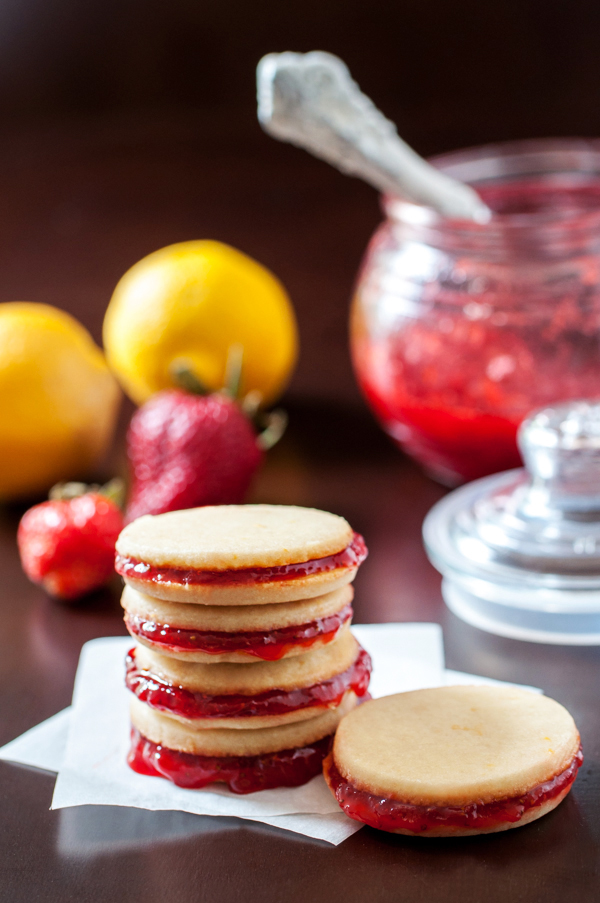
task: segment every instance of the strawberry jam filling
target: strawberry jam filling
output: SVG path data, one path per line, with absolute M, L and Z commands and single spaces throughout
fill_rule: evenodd
M 301 578 L 341 568 L 356 568 L 364 561 L 368 553 L 364 540 L 359 534 L 354 533 L 352 541 L 345 549 L 333 555 L 307 561 L 274 567 L 217 570 L 198 570 L 181 568 L 157 567 L 133 558 L 116 554 L 115 569 L 123 577 L 159 584 L 204 585 L 231 585 L 276 582 Z
M 505 823 L 515 823 L 521 820 L 526 812 L 556 798 L 570 788 L 583 761 L 581 746 L 567 769 L 549 780 L 540 784 L 521 796 L 502 799 L 486 803 L 475 802 L 462 807 L 452 806 L 416 805 L 360 790 L 340 774 L 330 755 L 323 765 L 328 782 L 339 804 L 349 817 L 384 831 L 408 830 L 418 834 L 435 828 L 450 827 L 482 830 L 496 827 Z
M 166 778 L 182 788 L 199 789 L 215 781 L 225 782 L 234 793 L 245 794 L 270 788 L 299 786 L 306 783 L 321 772 L 323 760 L 330 750 L 333 738 L 332 734 L 307 746 L 254 756 L 232 756 L 214 757 L 197 755 L 176 751 L 155 743 L 144 737 L 137 729 L 133 728 L 131 734 L 131 744 L 127 762 L 132 769 L 141 774 Z
M 269 661 L 279 660 L 290 650 L 298 647 L 309 648 L 319 640 L 330 641 L 334 639 L 342 625 L 351 619 L 353 611 L 349 603 L 337 613 L 302 624 L 262 631 L 234 632 L 210 631 L 176 628 L 166 624 L 159 624 L 140 615 L 127 615 L 125 622 L 130 633 L 146 640 L 166 652 L 180 652 L 199 651 L 213 655 L 231 652 L 242 652 Z
M 233 718 L 283 714 L 309 707 L 335 708 L 340 704 L 345 693 L 351 689 L 360 698 L 367 692 L 371 670 L 371 659 L 366 651 L 361 647 L 354 663 L 344 672 L 317 684 L 292 690 L 274 689 L 253 695 L 232 694 L 226 695 L 213 695 L 191 691 L 179 686 L 175 686 L 148 671 L 137 666 L 134 648 L 129 653 L 126 660 L 126 685 L 139 699 L 155 709 L 188 719 L 207 718 Z

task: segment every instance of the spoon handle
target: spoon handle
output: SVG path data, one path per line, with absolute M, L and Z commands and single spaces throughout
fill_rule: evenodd
M 443 216 L 484 223 L 489 221 L 492 213 L 472 188 L 445 175 L 425 161 L 398 136 L 396 128 L 359 89 L 342 60 L 329 53 L 314 51 L 306 54 L 288 52 L 268 54 L 259 61 L 257 72 L 258 116 L 261 126 L 274 137 L 301 146 L 346 173 L 360 177 L 379 190 L 434 209 Z

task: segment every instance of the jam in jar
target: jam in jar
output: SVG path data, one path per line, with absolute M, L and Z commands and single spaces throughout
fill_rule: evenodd
M 480 148 L 446 155 L 432 161 L 446 173 L 473 185 L 494 213 L 489 224 L 444 220 L 432 211 L 391 197 L 383 200 L 387 218 L 372 238 L 359 275 L 352 311 L 351 338 L 354 367 L 363 392 L 380 422 L 395 441 L 439 480 L 451 485 L 521 465 L 515 437 L 518 425 L 532 409 L 563 400 L 600 397 L 600 141 L 538 140 Z

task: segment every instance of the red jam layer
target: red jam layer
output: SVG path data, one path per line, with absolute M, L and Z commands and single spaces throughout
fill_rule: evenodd
M 205 718 L 230 718 L 277 715 L 314 706 L 334 708 L 339 705 L 345 693 L 351 688 L 359 698 L 367 692 L 372 666 L 370 656 L 361 648 L 354 662 L 346 671 L 318 684 L 289 691 L 274 689 L 253 696 L 240 694 L 214 695 L 192 692 L 181 687 L 172 685 L 148 671 L 137 667 L 135 659 L 135 648 L 129 652 L 126 662 L 126 685 L 139 699 L 155 709 L 188 719 Z
M 225 782 L 234 793 L 243 794 L 279 787 L 291 787 L 303 785 L 321 772 L 323 760 L 330 750 L 333 736 L 328 736 L 308 746 L 254 756 L 240 756 L 212 757 L 189 754 L 166 748 L 147 739 L 136 728 L 131 729 L 131 745 L 127 760 L 130 767 L 141 774 L 166 778 L 182 788 L 198 789 L 216 781 Z
M 368 551 L 362 536 L 354 532 L 352 542 L 340 552 L 326 557 L 288 565 L 260 568 L 232 569 L 211 571 L 152 566 L 136 559 L 116 554 L 115 569 L 121 576 L 160 584 L 205 585 L 223 585 L 227 586 L 281 581 L 304 577 L 341 568 L 356 568 L 366 559 Z
M 482 830 L 492 828 L 507 822 L 514 823 L 519 822 L 527 811 L 557 797 L 571 786 L 583 761 L 581 746 L 567 769 L 550 780 L 540 784 L 521 796 L 485 803 L 473 803 L 463 807 L 420 806 L 402 802 L 391 798 L 386 799 L 357 788 L 340 774 L 330 756 L 324 765 L 328 781 L 339 804 L 349 817 L 381 830 L 392 831 L 403 829 L 418 833 L 424 832 L 434 828 L 451 827 Z
M 200 651 L 212 655 L 231 652 L 242 652 L 264 660 L 273 661 L 279 660 L 290 650 L 298 647 L 309 648 L 319 640 L 333 641 L 341 626 L 352 618 L 353 610 L 349 603 L 337 613 L 302 624 L 264 631 L 231 632 L 184 629 L 156 623 L 139 615 L 125 616 L 125 622 L 130 634 L 145 639 L 166 652 L 179 652 Z

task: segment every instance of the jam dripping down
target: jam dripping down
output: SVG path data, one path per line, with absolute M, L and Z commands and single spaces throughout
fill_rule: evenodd
M 341 626 L 351 619 L 353 611 L 349 603 L 334 614 L 302 624 L 262 631 L 231 632 L 185 629 L 157 623 L 140 615 L 126 615 L 125 622 L 130 634 L 146 640 L 165 652 L 183 652 L 198 651 L 214 655 L 233 652 L 241 652 L 264 660 L 273 661 L 279 660 L 290 650 L 299 647 L 307 650 L 320 640 L 329 642 L 335 638 Z
M 571 786 L 583 761 L 581 745 L 570 765 L 562 772 L 551 779 L 538 785 L 521 796 L 484 803 L 475 802 L 464 807 L 448 806 L 420 806 L 373 794 L 359 789 L 342 776 L 333 762 L 333 758 L 330 754 L 323 765 L 329 783 L 339 804 L 349 817 L 384 831 L 409 830 L 415 833 L 422 833 L 434 828 L 449 827 L 484 830 L 506 823 L 517 823 L 527 811 L 559 796 Z
M 138 668 L 135 658 L 135 648 L 129 651 L 126 661 L 126 685 L 140 700 L 155 709 L 191 720 L 199 718 L 231 718 L 276 715 L 311 707 L 335 708 L 340 704 L 345 693 L 352 689 L 359 699 L 367 692 L 372 666 L 370 656 L 361 647 L 354 663 L 344 672 L 315 685 L 292 690 L 273 689 L 254 695 L 231 694 L 227 695 L 213 695 L 191 691 L 179 686 L 174 686 L 147 670 Z
M 230 586 L 234 585 L 276 582 L 301 578 L 341 568 L 356 568 L 366 559 L 368 552 L 363 537 L 354 532 L 352 541 L 345 549 L 333 555 L 298 563 L 272 567 L 218 570 L 212 571 L 152 566 L 136 559 L 116 554 L 115 569 L 121 576 L 140 581 L 146 581 L 157 584 L 204 585 Z
M 333 738 L 332 734 L 307 746 L 254 756 L 233 756 L 213 757 L 197 755 L 176 751 L 155 743 L 146 738 L 136 729 L 132 728 L 130 749 L 127 760 L 130 767 L 141 774 L 166 778 L 182 788 L 198 789 L 216 781 L 225 782 L 234 793 L 243 794 L 279 787 L 291 787 L 303 785 L 321 772 L 323 760 L 330 750 Z

